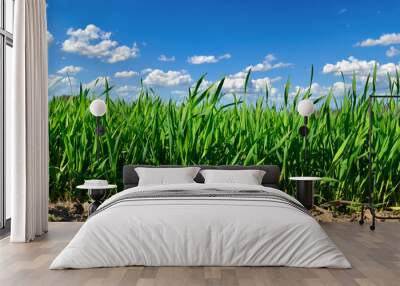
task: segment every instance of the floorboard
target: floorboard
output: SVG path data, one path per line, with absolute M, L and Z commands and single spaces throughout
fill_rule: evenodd
M 362 285 L 391 286 L 400 285 L 400 222 L 386 222 L 377 224 L 377 230 L 373 232 L 369 230 L 367 225 L 361 226 L 354 223 L 327 223 L 322 225 L 332 239 L 344 253 L 352 264 L 353 268 L 348 270 L 338 269 L 311 269 L 280 267 L 132 267 L 77 270 L 63 270 L 51 271 L 47 269 L 51 262 L 80 228 L 81 223 L 49 223 L 49 233 L 31 243 L 25 244 L 10 244 L 8 238 L 0 239 L 0 285 L 5 286 L 30 285 L 28 286 L 43 285 L 71 286 L 80 285 L 125 285 L 148 286 L 178 286 L 182 285 L 205 286 L 225 285 L 230 286 L 299 285 L 309 286 L 320 285 Z

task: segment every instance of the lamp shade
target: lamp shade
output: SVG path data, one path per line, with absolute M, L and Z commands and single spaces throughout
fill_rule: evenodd
M 102 116 L 106 113 L 107 109 L 106 105 L 104 101 L 100 99 L 95 99 L 90 105 L 89 109 L 92 114 L 93 115 L 97 117 L 101 117 Z
M 308 99 L 304 99 L 306 100 L 301 100 L 298 104 L 297 109 L 300 115 L 304 117 L 307 117 L 311 115 L 315 110 L 314 105 L 312 101 Z

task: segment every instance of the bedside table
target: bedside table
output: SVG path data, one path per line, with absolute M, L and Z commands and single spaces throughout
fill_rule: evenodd
M 77 189 L 86 189 L 90 198 L 93 202 L 90 204 L 89 209 L 89 216 L 100 206 L 103 201 L 107 191 L 111 189 L 113 189 L 117 188 L 117 185 L 98 186 L 88 185 L 81 185 L 77 186 Z
M 314 204 L 314 182 L 322 179 L 319 177 L 314 177 L 302 176 L 300 177 L 290 177 L 289 179 L 293 181 L 296 181 L 297 188 L 297 192 L 296 197 L 304 206 L 304 207 L 308 209 L 308 210 L 312 208 Z

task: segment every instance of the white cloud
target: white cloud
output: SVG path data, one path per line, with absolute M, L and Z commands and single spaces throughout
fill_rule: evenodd
M 124 61 L 130 58 L 134 58 L 138 56 L 139 49 L 137 47 L 135 43 L 131 48 L 127 46 L 120 46 L 113 50 L 110 57 L 107 61 L 110 63 L 114 63 L 122 61 Z
M 225 54 L 220 56 L 208 55 L 195 55 L 188 58 L 188 63 L 193 64 L 199 64 L 212 63 L 216 63 L 224 59 L 230 59 L 231 57 L 232 56 L 228 53 Z
M 110 77 L 109 77 L 100 76 L 95 79 L 87 83 L 83 84 L 83 88 L 89 89 L 92 91 L 98 91 L 105 86 L 105 83 L 107 80 L 109 84 L 110 82 Z
M 228 53 L 225 54 L 218 57 L 219 60 L 224 59 L 230 59 L 231 57 L 232 56 Z
M 47 32 L 47 42 L 49 46 L 54 40 L 54 36 L 48 31 Z
M 338 13 L 340 15 L 345 13 L 349 11 L 348 10 L 347 8 L 343 8 L 339 10 Z
M 347 89 L 351 88 L 351 86 L 350 84 L 346 84 L 343 82 L 335 82 L 332 86 L 332 90 L 335 95 L 343 95 Z
M 237 73 L 226 76 L 224 82 L 223 91 L 230 93 L 239 93 L 244 91 L 245 78 L 250 67 L 256 71 L 267 71 L 271 69 L 281 68 L 291 66 L 293 64 L 280 62 L 275 63 L 276 59 L 271 53 L 264 58 L 263 62 L 254 66 L 250 66 Z M 141 71 L 142 74 L 147 75 L 144 80 L 144 84 L 151 85 L 166 86 L 168 87 L 192 83 L 192 77 L 185 71 L 171 71 L 165 72 L 161 70 L 149 68 Z M 249 80 L 248 93 L 254 94 L 265 90 L 267 83 L 271 94 L 277 94 L 278 90 L 272 86 L 272 83 L 281 80 L 281 77 L 276 77 L 272 78 L 268 77 Z M 199 89 L 203 90 L 208 88 L 212 83 L 204 79 Z M 218 57 L 221 58 L 230 58 L 229 54 Z M 180 92 L 172 92 L 172 94 L 177 94 Z M 213 84 L 218 85 L 218 81 Z
M 324 87 L 325 91 L 324 95 L 325 94 L 327 94 L 327 91 L 332 91 L 333 95 L 337 97 L 344 96 L 344 95 L 347 91 L 348 90 L 352 88 L 351 85 L 352 84 L 347 84 L 343 82 L 335 82 L 332 86 L 328 87 Z M 320 95 L 322 95 L 321 93 Z
M 212 63 L 216 63 L 218 61 L 216 57 L 214 56 L 209 56 L 199 55 L 201 56 L 196 55 L 188 58 L 188 63 L 193 64 L 197 64 Z
M 244 85 L 247 74 L 250 69 L 254 72 L 263 72 L 268 71 L 274 69 L 288 67 L 294 64 L 281 62 L 273 63 L 276 61 L 276 57 L 272 54 L 267 54 L 262 62 L 255 65 L 251 65 L 239 72 L 231 75 L 228 75 L 225 79 L 224 86 L 224 90 L 230 92 L 244 92 Z M 254 79 L 251 80 L 251 86 L 249 86 L 249 90 L 258 92 L 265 89 L 267 82 L 272 91 L 272 82 L 280 80 L 282 78 L 278 77 L 272 79 L 267 77 L 264 78 Z
M 359 80 L 365 80 L 365 78 L 368 74 L 372 74 L 375 64 L 377 67 L 377 73 L 378 81 L 380 77 L 381 78 L 386 77 L 388 73 L 391 75 L 395 74 L 396 68 L 400 70 L 400 65 L 396 65 L 395 63 L 391 63 L 381 64 L 374 60 L 367 61 L 365 60 L 359 60 L 352 56 L 345 60 L 341 60 L 334 64 L 329 64 L 331 63 L 326 64 L 323 68 L 323 73 L 326 74 L 332 73 L 336 75 L 340 75 L 342 71 L 342 73 L 348 76 L 353 74 L 353 71 L 357 75 Z
M 155 70 L 150 71 L 146 77 L 143 82 L 148 85 L 165 86 L 176 86 L 180 85 L 189 84 L 192 80 L 191 76 L 185 70 L 177 71 L 170 71 L 164 72 L 164 71 L 157 69 L 153 69 Z
M 121 72 L 116 72 L 114 75 L 114 77 L 119 78 L 128 78 L 133 77 L 138 75 L 138 73 L 134 71 L 119 71 Z
M 237 93 L 244 92 L 245 81 L 247 72 L 239 72 L 235 74 L 226 77 L 224 82 L 223 89 L 227 92 Z M 251 79 L 249 83 L 248 90 L 250 93 L 254 92 L 258 92 L 265 91 L 267 84 L 269 89 L 272 89 L 272 83 L 281 80 L 281 77 L 270 78 L 268 77 L 263 77 L 265 78 Z
M 170 94 L 180 96 L 184 96 L 188 94 L 188 92 L 184 90 L 174 90 L 170 92 L 172 93 Z
M 54 75 L 49 75 L 48 78 L 48 88 L 50 89 L 57 85 L 61 80 L 63 78 L 62 76 Z
M 63 83 L 67 85 L 72 88 L 77 86 L 78 82 L 78 81 L 75 77 L 71 76 L 66 76 L 61 79 L 61 83 Z
M 214 83 L 214 87 L 218 85 L 219 81 L 215 82 L 215 83 L 211 81 L 209 81 L 205 79 L 203 79 L 199 87 L 199 91 L 201 92 L 208 88 Z M 197 80 L 196 82 L 193 82 L 192 86 L 190 88 L 193 90 L 197 84 Z M 186 93 L 187 95 L 187 92 Z
M 49 75 L 48 80 L 48 88 L 51 89 L 63 84 L 70 86 L 75 87 L 77 86 L 78 82 L 76 78 L 72 76 L 67 76 L 53 75 Z
M 152 71 L 154 70 L 150 68 L 145 68 L 147 69 L 144 69 L 140 72 L 143 74 L 147 74 L 151 72 Z
M 370 38 L 362 41 L 356 44 L 356 46 L 366 47 L 373 46 L 382 45 L 384 46 L 396 44 L 400 44 L 400 33 L 392 33 L 388 34 L 384 34 L 379 37 L 380 38 L 374 39 Z
M 59 74 L 63 75 L 70 74 L 68 75 L 73 75 L 81 71 L 82 69 L 82 67 L 70 65 L 68 66 L 66 66 L 58 71 L 56 72 Z
M 244 91 L 245 80 L 249 69 L 256 72 L 267 71 L 273 69 L 286 67 L 294 65 L 290 63 L 277 62 L 279 63 L 273 63 L 276 59 L 273 54 L 268 54 L 261 63 L 254 65 L 249 66 L 237 73 L 226 76 L 223 87 L 223 91 L 230 93 L 239 93 Z M 249 83 L 248 90 L 249 93 L 257 93 L 265 90 L 267 83 L 271 93 L 277 93 L 277 89 L 272 87 L 272 83 L 276 81 L 281 80 L 281 77 L 270 78 L 268 77 L 263 77 L 265 78 L 251 79 Z M 211 84 L 206 81 L 202 83 L 202 89 L 207 87 Z M 218 82 L 215 83 L 217 86 Z
M 75 77 L 71 76 L 66 76 L 59 74 L 55 75 L 49 75 L 48 80 L 49 96 L 66 95 L 77 94 L 79 90 L 79 81 Z M 104 91 L 105 81 L 107 80 L 111 85 L 109 77 L 100 76 L 93 80 L 89 82 L 82 84 L 83 88 L 90 89 L 91 92 L 99 94 Z
M 57 75 L 53 74 L 48 76 L 48 86 L 49 94 L 50 96 L 55 95 L 70 95 L 77 91 L 78 85 L 78 81 L 75 77 L 71 76 L 69 76 Z
M 175 61 L 175 56 L 173 56 L 169 57 L 163 54 L 159 56 L 158 60 L 164 62 L 170 62 Z
M 140 89 L 139 87 L 130 85 L 124 85 L 119 87 L 118 87 L 114 90 L 117 95 L 119 96 L 126 97 L 130 95 L 133 95 L 133 93 L 137 93 Z
M 69 38 L 63 42 L 62 49 L 64 52 L 75 53 L 93 58 L 99 58 L 104 60 L 109 63 L 114 63 L 132 58 L 136 58 L 139 54 L 139 49 L 134 43 L 131 48 L 125 45 L 119 46 L 118 42 L 111 40 L 111 32 L 105 32 L 93 24 L 88 24 L 85 29 L 74 29 L 72 28 L 68 29 L 67 34 Z
M 255 65 L 251 65 L 246 68 L 245 71 L 247 71 L 250 69 L 254 72 L 268 71 L 274 69 L 288 67 L 293 66 L 293 64 L 291 63 L 282 63 L 284 62 L 272 63 L 277 60 L 273 54 L 268 54 L 261 63 L 259 63 Z
M 270 94 L 273 96 L 275 96 L 279 94 L 279 90 L 277 88 L 271 87 L 270 90 Z
M 386 56 L 390 57 L 394 57 L 400 55 L 400 50 L 396 48 L 393 46 L 391 46 L 386 52 Z
M 347 60 L 343 60 L 339 61 L 334 64 L 330 64 L 330 63 L 324 65 L 323 69 L 323 73 L 326 74 L 333 73 L 337 75 L 341 75 L 341 72 L 346 75 L 350 75 L 354 72 L 357 74 L 367 74 L 371 72 L 377 63 L 375 60 L 367 61 L 363 60 L 359 60 L 354 57 L 350 56 Z
M 381 76 L 387 76 L 387 74 L 393 75 L 396 73 L 396 69 L 399 70 L 400 70 L 400 64 L 391 63 L 387 63 L 385 64 L 379 64 L 377 73 Z
M 315 96 L 319 96 L 324 95 L 327 90 L 327 88 L 323 86 L 322 86 L 318 83 L 312 83 L 311 86 L 310 90 L 311 94 Z
M 243 91 L 244 89 L 244 85 L 245 81 L 246 73 L 242 72 L 238 72 L 238 73 L 227 76 L 225 79 L 223 87 L 225 91 L 232 92 Z
M 281 80 L 281 77 L 270 78 L 268 77 L 263 77 L 265 78 L 260 78 L 252 80 L 251 81 L 253 88 L 257 91 L 265 91 L 265 90 L 268 85 L 268 88 L 272 87 L 272 83 L 277 81 Z
M 338 97 L 344 95 L 345 91 L 352 87 L 351 86 L 350 84 L 346 84 L 342 82 L 336 82 L 331 86 L 327 86 L 321 85 L 318 83 L 312 83 L 310 91 L 311 95 L 312 98 L 316 98 L 320 96 L 326 95 L 330 92 L 332 92 L 334 96 Z M 294 97 L 300 90 L 300 94 L 301 94 L 307 91 L 310 87 L 308 87 L 296 86 L 294 90 L 290 94 L 291 97 Z

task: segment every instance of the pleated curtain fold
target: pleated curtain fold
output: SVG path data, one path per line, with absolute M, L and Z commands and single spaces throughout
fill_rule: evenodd
M 6 187 L 10 188 L 11 198 L 11 242 L 28 242 L 48 231 L 48 198 L 49 186 L 48 163 L 48 68 L 47 41 L 46 0 L 15 0 L 14 45 L 13 52 L 14 59 L 13 82 L 13 93 L 6 100 Z

